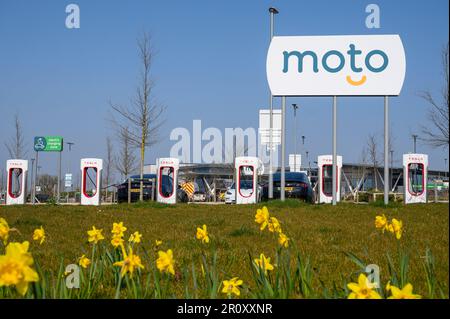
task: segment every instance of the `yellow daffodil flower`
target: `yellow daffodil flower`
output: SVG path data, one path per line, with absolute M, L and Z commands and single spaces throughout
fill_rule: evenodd
M 2 240 L 5 246 L 7 243 L 7 241 L 9 237 L 10 228 L 7 222 L 4 218 L 0 218 L 0 240 Z
M 27 293 L 29 282 L 37 282 L 39 279 L 37 272 L 33 269 L 31 267 L 34 262 L 33 258 L 30 252 L 28 252 L 29 242 L 26 241 L 22 243 L 11 243 L 7 246 L 5 255 L 0 255 L 0 287 L 5 286 L 15 286 L 16 290 L 23 296 Z
M 288 248 L 289 244 L 289 239 L 284 233 L 280 233 L 278 239 L 279 244 L 283 247 L 286 248 Z
M 89 238 L 88 236 L 88 241 L 91 243 L 97 244 L 99 241 L 104 239 L 104 236 L 102 235 L 102 231 L 101 229 L 97 229 L 95 228 L 97 227 L 93 226 L 92 230 L 87 231 Z
M 115 235 L 114 235 L 111 240 L 111 245 L 115 248 L 116 248 L 123 245 L 124 241 L 122 237 L 123 236 Z
M 204 224 L 202 228 L 197 228 L 196 238 L 202 241 L 202 243 L 209 243 L 209 238 L 207 230 L 207 226 L 205 225 Z
M 136 243 L 140 243 L 142 238 L 142 235 L 137 231 L 135 232 L 134 233 L 130 235 L 129 242 Z
M 155 245 L 156 247 L 160 246 L 163 242 L 162 240 L 155 240 Z
M 349 294 L 348 299 L 381 299 L 381 296 L 373 289 L 372 285 L 369 281 L 365 274 L 361 273 L 358 278 L 358 283 L 348 283 L 347 286 L 352 292 Z
M 127 229 L 124 225 L 123 227 L 123 222 L 119 222 L 121 223 L 113 223 L 113 228 L 111 232 L 113 234 L 117 236 L 121 236 L 122 237 L 124 233 Z
M 41 241 L 40 242 L 41 245 L 44 241 L 46 237 L 45 234 L 45 232 L 42 226 L 39 228 L 34 230 L 33 236 L 33 240 L 37 241 Z
M 402 288 L 404 289 L 399 289 L 398 287 L 391 285 L 389 290 L 390 290 L 392 294 L 393 295 L 387 298 L 389 299 L 421 299 L 421 296 L 417 294 L 413 294 L 412 292 L 413 290 L 413 286 L 409 283 Z
M 268 225 L 268 229 L 270 232 L 274 232 L 281 233 L 282 231 L 281 226 L 277 218 L 275 217 L 270 217 Z
M 259 224 L 260 224 L 260 229 L 261 231 L 265 229 L 269 222 L 270 215 L 268 210 L 266 206 L 265 206 L 261 209 L 257 209 L 257 212 L 255 216 L 255 222 Z
M 259 270 L 264 270 L 264 273 L 267 274 L 267 271 L 271 271 L 275 268 L 274 267 L 270 262 L 270 258 L 266 258 L 264 254 L 260 254 L 260 258 L 255 258 L 254 261 L 255 264 Z
M 126 273 L 130 273 L 131 278 L 132 277 L 135 269 L 140 268 L 144 269 L 144 266 L 142 265 L 140 257 L 134 254 L 132 249 L 133 248 L 129 247 L 129 251 L 127 255 L 125 248 L 122 246 L 123 257 L 123 261 L 116 262 L 112 265 L 114 266 L 118 266 L 122 267 L 121 270 L 121 276 L 124 277 Z
M 229 280 L 225 280 L 222 282 L 223 286 L 222 293 L 224 293 L 230 296 L 233 294 L 237 296 L 240 296 L 240 292 L 239 288 L 243 283 L 244 282 L 237 277 L 235 277 Z
M 157 267 L 161 273 L 162 272 L 170 273 L 173 275 L 175 274 L 174 269 L 174 264 L 173 253 L 171 249 L 170 249 L 166 251 L 168 252 L 160 251 L 158 253 L 158 258 L 156 262 Z
M 91 263 L 91 260 L 88 258 L 83 254 L 79 259 L 79 260 L 78 264 L 82 267 L 86 269 Z
M 398 240 L 401 239 L 402 234 L 403 230 L 403 225 L 402 221 L 396 220 L 398 219 L 393 218 L 391 224 L 389 228 L 389 231 L 395 234 L 395 235 Z
M 383 215 L 379 215 L 375 217 L 375 227 L 378 229 L 382 230 L 383 234 L 384 232 L 384 231 L 388 229 L 388 222 L 386 217 L 383 213 Z

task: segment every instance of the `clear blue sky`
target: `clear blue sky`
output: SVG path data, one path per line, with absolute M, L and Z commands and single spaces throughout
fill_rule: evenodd
M 268 94 L 265 67 L 269 33 L 268 6 L 275 5 L 281 13 L 276 16 L 276 35 L 370 34 L 401 34 L 407 57 L 407 73 L 402 95 L 390 100 L 391 129 L 393 133 L 396 165 L 401 165 L 401 154 L 412 151 L 412 133 L 420 133 L 419 124 L 425 124 L 427 104 L 416 95 L 422 90 L 430 90 L 438 96 L 442 86 L 440 50 L 448 41 L 448 0 L 416 1 L 368 1 L 352 0 L 330 1 L 262 1 L 218 1 L 103 1 L 97 0 L 49 1 L 0 0 L 0 168 L 4 169 L 7 153 L 3 143 L 12 133 L 12 118 L 17 111 L 21 116 L 29 150 L 28 157 L 33 157 L 32 140 L 34 135 L 60 135 L 76 144 L 71 153 L 71 168 L 77 174 L 81 157 L 105 157 L 105 137 L 114 135 L 108 120 L 109 100 L 126 104 L 132 96 L 137 83 L 139 67 L 135 40 L 141 31 L 146 30 L 152 34 L 154 47 L 157 52 L 152 71 L 156 87 L 154 92 L 157 100 L 167 106 L 161 143 L 147 151 L 147 163 L 154 162 L 155 157 L 167 156 L 173 143 L 169 141 L 169 131 L 179 126 L 191 129 L 193 119 L 201 119 L 204 127 L 258 127 L 258 109 L 268 107 Z M 376 133 L 382 146 L 383 120 L 383 98 L 339 98 L 338 103 L 338 153 L 344 156 L 344 162 L 358 162 L 368 134 Z M 299 135 L 306 135 L 306 147 L 313 157 L 331 152 L 331 98 L 290 98 L 287 103 L 299 103 Z M 365 24 L 365 6 L 370 3 L 379 4 L 381 11 L 381 29 L 366 29 Z M 79 4 L 81 12 L 81 29 L 65 29 L 65 7 L 70 3 Z M 447 150 L 430 148 L 419 142 L 418 151 L 430 154 L 431 168 L 443 169 Z M 42 154 L 42 172 L 56 173 L 56 154 Z M 292 133 L 292 109 L 288 108 L 287 131 Z M 293 151 L 291 134 L 288 138 L 288 153 Z M 65 172 L 68 161 L 66 150 L 63 155 Z

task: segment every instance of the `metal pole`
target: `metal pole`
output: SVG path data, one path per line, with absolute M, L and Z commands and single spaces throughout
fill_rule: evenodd
M 129 177 L 128 180 L 128 204 L 132 203 L 131 202 L 131 177 Z
M 59 159 L 58 170 L 59 170 L 58 174 L 57 191 L 57 203 L 61 202 L 60 201 L 60 187 L 61 175 L 62 157 L 62 151 L 60 151 L 59 154 Z
M 34 189 L 33 183 L 34 173 L 34 164 L 35 160 L 33 157 L 31 160 L 32 165 L 31 166 L 31 176 L 30 183 L 31 187 L 30 188 L 30 199 L 33 204 L 34 193 L 33 189 Z
M 337 181 L 336 177 L 337 169 L 336 171 L 337 165 L 337 144 L 336 140 L 337 128 L 337 118 L 336 120 L 337 114 L 337 97 L 333 95 L 333 101 L 332 122 L 332 155 L 333 159 L 332 172 L 332 205 L 336 205 L 337 201 L 337 194 L 336 190 L 337 186 Z
M 33 206 L 35 204 L 36 192 L 37 177 L 38 165 L 38 161 L 39 155 L 38 157 L 39 152 L 37 151 L 36 150 L 35 163 L 35 167 L 33 181 L 34 186 L 33 187 L 33 195 L 32 202 Z
M 389 113 L 388 96 L 385 96 L 384 99 L 384 203 L 386 206 L 389 202 L 389 146 Z
M 285 201 L 285 147 L 286 145 L 285 141 L 286 137 L 285 130 L 285 125 L 286 103 L 286 96 L 282 96 L 282 113 L 281 134 L 281 182 L 280 197 L 281 201 Z
M 297 104 L 292 104 L 294 111 L 294 132 L 293 136 L 294 142 L 294 171 L 296 171 L 296 161 L 297 149 L 296 138 L 297 130 L 296 113 L 298 108 Z
M 273 97 L 270 91 L 269 105 L 270 103 L 270 120 L 269 143 L 269 181 L 268 194 L 268 198 L 271 199 L 273 198 L 273 135 L 272 137 L 273 131 Z M 269 8 L 270 16 L 270 41 L 272 40 L 274 33 L 274 14 L 276 14 L 279 12 L 273 7 Z
M 393 152 L 395 151 L 391 150 L 390 151 L 390 157 L 391 167 L 390 184 L 390 190 L 394 191 L 393 190 L 393 183 L 392 185 L 393 179 L 393 171 L 394 173 L 393 168 L 394 170 L 393 163 Z

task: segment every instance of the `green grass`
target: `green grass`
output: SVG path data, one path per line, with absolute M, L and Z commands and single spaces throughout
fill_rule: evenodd
M 6 219 L 11 227 L 17 228 L 20 233 L 11 232 L 10 241 L 30 241 L 32 254 L 42 269 L 51 270 L 57 273 L 62 259 L 64 264 L 76 263 L 77 258 L 83 254 L 90 255 L 86 231 L 94 225 L 102 230 L 106 238 L 105 244 L 109 245 L 112 223 L 122 221 L 127 228 L 127 235 L 138 230 L 143 236 L 142 247 L 148 251 L 149 258 L 143 260 L 147 272 L 152 268 L 156 254 L 153 246 L 156 239 L 164 240 L 161 249 L 166 250 L 170 248 L 174 251 L 177 272 L 181 273 L 185 267 L 200 267 L 202 251 L 217 252 L 217 275 L 220 281 L 238 275 L 251 290 L 257 285 L 248 255 L 254 258 L 263 253 L 274 260 L 278 246 L 276 238 L 267 231 L 261 232 L 254 220 L 256 209 L 264 205 L 221 205 L 217 206 L 180 204 L 171 206 L 154 203 L 138 203 L 140 204 L 93 207 L 44 205 L 28 206 L 0 207 L 0 216 Z M 299 251 L 302 256 L 308 257 L 311 266 L 313 291 L 324 291 L 315 297 L 323 297 L 334 285 L 341 287 L 350 280 L 355 280 L 355 274 L 361 269 L 345 254 L 350 252 L 367 264 L 377 264 L 381 271 L 381 279 L 384 284 L 390 277 L 387 251 L 392 258 L 392 267 L 399 267 L 398 248 L 409 255 L 408 281 L 414 284 L 414 292 L 427 296 L 427 285 L 424 267 L 425 252 L 429 248 L 434 258 L 434 276 L 448 299 L 449 287 L 449 204 L 407 205 L 395 204 L 385 207 L 376 203 L 367 205 L 341 204 L 334 207 L 329 205 L 311 205 L 289 200 L 285 202 L 275 201 L 266 204 L 271 214 L 279 219 L 284 230 L 291 239 L 291 248 Z M 402 239 L 398 242 L 390 233 L 381 234 L 374 226 L 375 216 L 383 213 L 389 218 L 402 219 L 405 229 Z M 207 224 L 211 239 L 210 247 L 204 249 L 195 238 L 196 228 Z M 42 225 L 48 237 L 41 246 L 31 240 L 33 230 Z M 183 286 L 175 284 L 173 296 L 183 297 Z M 102 292 L 98 297 L 114 297 L 113 287 Z

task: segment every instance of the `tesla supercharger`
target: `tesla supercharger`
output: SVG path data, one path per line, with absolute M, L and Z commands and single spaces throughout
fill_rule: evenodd
M 6 167 L 7 173 L 7 180 L 6 205 L 25 204 L 26 189 L 28 165 L 28 160 L 12 159 L 7 161 Z
M 82 174 L 81 183 L 81 205 L 94 205 L 96 206 L 100 205 L 101 199 L 101 178 L 103 166 L 103 160 L 94 158 L 86 158 L 81 160 L 81 176 Z
M 404 200 L 405 204 L 420 203 L 426 203 L 427 199 L 427 181 L 428 159 L 428 155 L 424 154 L 403 154 L 404 182 Z
M 322 155 L 318 157 L 318 177 L 319 203 L 332 203 L 332 165 L 333 159 L 332 155 Z M 342 162 L 342 156 L 337 156 L 336 185 L 336 201 L 339 202 L 340 201 L 340 197 Z
M 263 168 L 261 160 L 256 157 L 235 157 L 235 196 L 236 196 L 235 200 L 236 204 L 250 204 L 257 203 L 258 197 L 258 175 Z
M 175 204 L 177 201 L 178 175 L 179 165 L 179 159 L 175 158 L 158 158 L 157 161 L 157 201 L 161 203 L 171 204 Z

